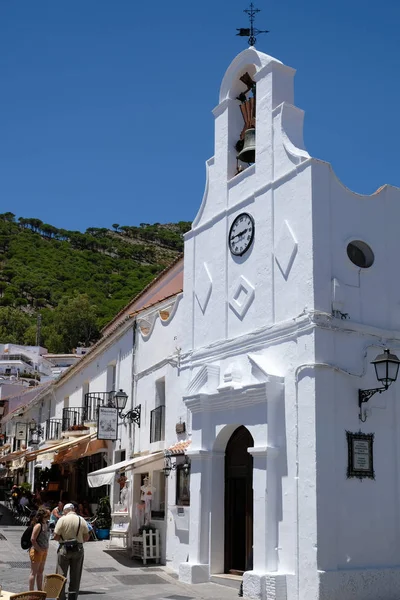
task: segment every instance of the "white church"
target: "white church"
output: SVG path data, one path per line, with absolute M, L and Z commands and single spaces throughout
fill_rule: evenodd
M 179 262 L 131 305 L 132 309 L 117 316 L 95 347 L 53 385 L 48 406 L 43 391 L 41 412 L 34 414 L 39 423 L 78 409 L 91 393 L 124 388 L 137 422 L 120 422 L 119 442 L 93 448 L 89 452 L 107 451 L 107 478 L 116 502 L 120 471 L 126 471 L 134 504 L 145 476 L 158 493 L 158 514 L 165 505 L 165 516 L 155 523 L 161 534 L 162 560 L 188 584 L 242 577 L 244 597 L 253 600 L 398 600 L 400 594 L 400 386 L 396 381 L 400 350 L 400 279 L 395 276 L 400 247 L 400 189 L 385 185 L 369 197 L 352 192 L 339 181 L 329 164 L 309 156 L 303 144 L 303 112 L 294 105 L 294 69 L 250 46 L 235 58 L 222 78 L 215 118 L 215 155 L 208 160 L 204 197 L 190 232 L 186 233 L 183 270 Z M 177 464 L 190 464 L 190 500 L 179 491 Z M 165 411 L 161 435 L 152 435 L 153 414 L 163 406 Z M 57 460 L 61 467 L 78 458 L 63 458 L 60 450 Z M 39 461 L 41 450 L 26 455 L 26 460 Z M 92 481 L 104 475 L 104 468 L 91 473 Z M 165 459 L 172 472 L 164 478 Z
M 180 579 L 189 582 L 207 581 L 212 574 L 244 572 L 244 597 L 255 599 L 354 600 L 398 599 L 400 592 L 400 389 L 396 384 L 359 405 L 359 389 L 388 387 L 398 374 L 396 355 L 375 365 L 369 364 L 389 346 L 393 354 L 400 351 L 400 280 L 393 276 L 400 245 L 396 224 L 400 222 L 400 190 L 386 185 L 369 197 L 350 192 L 338 179 L 329 164 L 310 157 L 303 144 L 303 112 L 294 105 L 294 69 L 251 47 L 237 55 L 223 76 L 215 118 L 215 154 L 207 163 L 207 183 L 201 207 L 185 240 L 183 319 L 186 334 L 181 366 L 187 386 L 182 398 L 192 414 L 190 532 L 188 561 L 179 566 Z M 244 171 L 238 167 L 236 144 L 244 126 L 255 129 L 255 157 Z M 254 132 L 243 140 L 251 156 Z

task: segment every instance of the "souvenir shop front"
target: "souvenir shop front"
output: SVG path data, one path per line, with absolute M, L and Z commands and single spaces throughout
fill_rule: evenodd
M 146 454 L 122 461 L 88 474 L 87 479 L 89 486 L 93 489 L 106 485 L 110 487 L 110 502 L 112 507 L 113 519 L 112 531 L 118 527 L 126 533 L 126 544 L 129 548 L 133 547 L 133 541 L 146 527 L 158 530 L 158 534 L 160 546 L 161 561 L 165 563 L 165 541 L 166 537 L 165 514 L 165 492 L 164 455 L 163 451 L 150 454 Z M 128 517 L 123 524 L 118 522 L 121 513 L 126 513 Z

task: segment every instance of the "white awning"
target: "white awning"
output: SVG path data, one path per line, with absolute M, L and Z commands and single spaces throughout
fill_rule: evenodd
M 99 487 L 103 485 L 109 485 L 112 483 L 114 476 L 117 471 L 126 471 L 153 461 L 163 458 L 164 454 L 162 451 L 140 456 L 114 464 L 99 470 L 89 473 L 87 476 L 89 487 Z

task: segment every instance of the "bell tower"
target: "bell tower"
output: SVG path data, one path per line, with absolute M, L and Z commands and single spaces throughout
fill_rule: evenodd
M 312 306 L 312 293 L 307 283 L 313 275 L 310 264 L 305 268 L 303 257 L 310 251 L 310 223 L 305 217 L 311 206 L 309 156 L 304 148 L 302 136 L 303 112 L 293 105 L 293 78 L 296 71 L 251 46 L 239 54 L 227 69 L 220 88 L 218 105 L 213 111 L 215 122 L 215 155 L 206 162 L 207 176 L 206 187 L 201 207 L 185 240 L 185 297 L 187 316 L 192 325 L 192 348 L 248 333 L 255 329 L 298 314 L 307 306 Z M 291 298 L 290 303 L 282 302 L 282 293 Z M 294 187 L 292 179 L 299 175 Z

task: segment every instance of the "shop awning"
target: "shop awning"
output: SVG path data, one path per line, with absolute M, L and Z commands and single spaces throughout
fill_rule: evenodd
M 117 471 L 126 471 L 145 464 L 155 461 L 164 457 L 164 452 L 156 452 L 149 454 L 140 456 L 114 464 L 88 474 L 87 476 L 89 487 L 99 487 L 103 485 L 109 485 L 112 483 L 114 476 Z
M 13 452 L 1 457 L 1 462 L 11 462 L 21 458 L 26 455 L 26 449 L 22 450 Z
M 54 459 L 54 463 L 59 464 L 66 462 L 76 461 L 81 458 L 87 457 L 102 451 L 108 451 L 107 441 L 95 439 L 91 441 L 82 441 L 77 445 L 61 451 L 56 455 Z
M 89 434 L 76 438 L 67 440 L 69 441 L 64 441 L 56 445 L 51 446 L 43 447 L 37 450 L 27 453 L 26 458 L 27 462 L 30 462 L 34 460 L 39 456 L 44 453 L 52 453 L 54 454 L 62 450 L 67 450 L 74 446 L 78 445 L 84 442 L 88 442 L 90 439 L 94 438 L 96 434 Z

